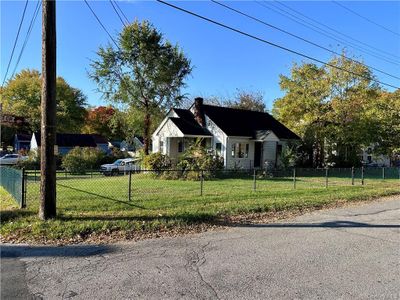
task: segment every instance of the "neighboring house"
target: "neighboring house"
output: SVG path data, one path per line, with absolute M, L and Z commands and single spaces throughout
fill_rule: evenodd
M 300 141 L 299 137 L 268 113 L 208 105 L 203 104 L 203 98 L 196 98 L 194 103 L 189 110 L 172 108 L 152 136 L 153 152 L 160 152 L 168 155 L 175 161 L 190 144 L 201 138 L 203 145 L 216 155 L 223 157 L 225 168 L 263 168 L 267 162 L 276 166 L 282 149 L 290 141 Z
M 111 148 L 117 148 L 121 150 L 122 151 L 132 152 L 135 153 L 139 151 L 144 147 L 144 143 L 143 138 L 136 136 L 133 137 L 133 141 L 132 143 L 128 143 L 126 140 L 122 141 L 111 141 L 108 143 L 108 147 Z
M 390 158 L 386 155 L 374 155 L 373 152 L 373 148 L 374 148 L 371 144 L 371 146 L 363 150 L 361 156 L 361 160 L 363 165 L 374 167 L 389 167 L 391 166 L 391 162 Z
M 108 152 L 108 144 L 107 140 L 103 137 L 99 135 L 91 134 L 79 134 L 61 133 L 57 133 L 56 138 L 55 150 L 55 154 L 59 154 L 64 155 L 66 154 L 75 147 L 87 147 L 98 148 L 104 151 L 104 152 Z M 31 143 L 31 150 L 35 151 L 40 147 L 41 141 L 39 132 L 35 132 L 32 136 Z
M 13 144 L 14 152 L 20 152 L 18 151 L 24 150 L 29 151 L 30 149 L 31 139 L 31 135 L 29 134 L 16 134 L 14 135 Z

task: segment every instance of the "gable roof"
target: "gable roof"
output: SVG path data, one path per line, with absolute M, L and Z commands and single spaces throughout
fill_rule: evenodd
M 203 105 L 204 113 L 224 132 L 229 136 L 246 136 L 256 138 L 258 132 L 270 130 L 280 139 L 300 139 L 298 136 L 277 120 L 268 113 L 248 110 L 223 107 L 210 105 Z
M 194 117 L 193 113 L 189 110 L 182 109 L 178 109 L 174 108 L 173 111 L 179 116 L 177 117 L 171 117 L 169 118 L 178 128 L 184 135 L 193 135 L 208 136 L 212 136 L 212 135 L 209 131 L 209 130 L 199 125 L 194 118 Z
M 60 133 L 56 133 L 56 145 L 59 147 L 97 147 L 97 143 L 98 144 L 108 143 L 105 138 L 99 135 L 85 134 L 80 134 Z M 40 132 L 35 132 L 34 134 L 38 146 L 41 146 Z

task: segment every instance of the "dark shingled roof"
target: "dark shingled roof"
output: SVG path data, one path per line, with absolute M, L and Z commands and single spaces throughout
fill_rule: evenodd
M 27 134 L 16 134 L 15 137 L 20 141 L 30 141 L 32 136 L 33 135 Z
M 56 145 L 59 147 L 97 147 L 97 143 L 101 144 L 106 143 L 107 143 L 107 140 L 103 137 L 99 135 L 85 134 L 79 134 L 61 133 L 57 133 L 56 138 Z M 38 145 L 42 144 L 41 143 L 40 136 L 40 132 L 35 132 L 35 137 Z
M 238 109 L 208 105 L 203 105 L 204 113 L 223 131 L 229 136 L 246 136 L 256 138 L 257 132 L 267 130 L 271 131 L 280 139 L 300 139 L 298 136 L 281 123 L 274 118 L 269 113 Z
M 188 135 L 193 135 L 212 136 L 212 134 L 205 128 L 204 128 L 198 124 L 194 118 L 194 116 L 190 110 L 178 109 L 173 108 L 175 109 L 173 109 L 178 116 L 179 117 L 171 117 L 169 118 L 179 129 L 183 134 Z

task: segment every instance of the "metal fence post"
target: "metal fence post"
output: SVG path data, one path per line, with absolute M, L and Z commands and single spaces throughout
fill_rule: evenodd
M 385 167 L 382 167 L 382 179 L 385 180 Z
M 293 168 L 293 188 L 296 189 L 296 168 Z
M 22 196 L 21 194 L 22 198 L 21 201 L 20 208 L 25 208 L 26 206 L 26 177 L 25 168 L 22 168 Z
M 131 190 L 132 176 L 131 171 L 129 171 L 128 184 L 128 200 L 130 203 L 131 199 Z
M 203 170 L 201 170 L 200 175 L 200 196 L 203 196 L 203 187 L 204 175 Z
M 254 167 L 253 172 L 253 191 L 256 191 L 256 170 Z
M 362 166 L 361 169 L 361 184 L 364 185 L 364 166 Z
M 325 173 L 325 188 L 328 188 L 328 168 L 326 168 Z
M 354 181 L 355 171 L 353 166 L 351 169 L 351 184 L 354 185 Z

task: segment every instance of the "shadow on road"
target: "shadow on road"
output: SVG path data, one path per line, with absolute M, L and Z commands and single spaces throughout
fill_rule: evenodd
M 342 221 L 338 220 L 338 221 L 325 222 L 321 223 L 284 223 L 262 224 L 236 224 L 233 226 L 240 227 L 251 227 L 272 228 L 400 228 L 400 225 L 396 224 L 390 225 L 392 224 L 372 224 L 356 222 L 348 221 Z
M 107 245 L 76 245 L 59 247 L 55 246 L 36 246 L 8 245 L 2 245 L 0 248 L 0 256 L 3 260 L 5 258 L 38 257 L 82 257 L 105 254 L 114 252 L 116 249 L 116 247 Z

